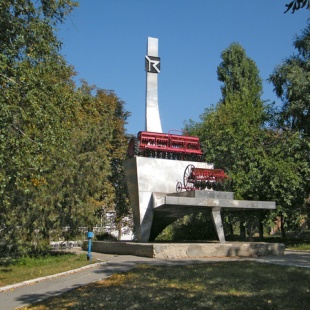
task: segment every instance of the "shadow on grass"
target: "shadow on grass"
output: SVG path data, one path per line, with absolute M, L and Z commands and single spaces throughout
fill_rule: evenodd
M 44 302 L 28 308 L 31 309 L 135 309 L 235 309 L 308 309 L 310 302 L 310 269 L 305 269 L 271 265 L 244 261 L 240 262 L 219 262 L 178 266 L 172 265 L 167 266 L 141 265 L 129 271 L 124 272 L 120 267 L 119 272 L 105 280 L 72 290 L 58 297 L 50 298 Z M 26 300 L 30 296 L 24 295 L 22 300 Z M 122 268 L 130 268 L 127 263 Z

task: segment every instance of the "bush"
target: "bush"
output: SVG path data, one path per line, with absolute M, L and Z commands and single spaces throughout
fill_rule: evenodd
M 206 213 L 198 213 L 185 216 L 177 220 L 173 223 L 167 227 L 163 231 L 156 239 L 156 241 L 174 241 L 197 240 L 218 240 L 217 234 L 215 228 L 211 219 L 210 213 L 204 212 Z
M 101 241 L 116 241 L 117 239 L 116 237 L 111 234 L 107 232 L 104 232 L 104 233 L 96 235 L 96 240 Z

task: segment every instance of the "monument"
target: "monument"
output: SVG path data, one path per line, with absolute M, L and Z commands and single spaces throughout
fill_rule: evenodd
M 156 38 L 149 37 L 147 47 L 147 54 L 145 57 L 145 69 L 147 73 L 146 80 L 146 105 L 145 114 L 146 112 L 145 121 L 145 130 L 152 132 L 162 132 L 162 129 L 160 117 L 158 103 L 158 75 L 160 72 L 160 59 L 158 56 L 158 39 Z
M 149 145 L 151 151 L 140 156 L 134 156 L 136 147 L 131 143 L 130 158 L 124 161 L 125 173 L 133 215 L 136 238 L 136 242 L 122 243 L 120 246 L 114 243 L 101 244 L 94 242 L 94 251 L 118 254 L 130 254 L 162 258 L 198 257 L 215 256 L 233 256 L 282 255 L 284 251 L 284 245 L 274 244 L 243 242 L 242 244 L 226 242 L 221 215 L 221 210 L 261 210 L 276 209 L 275 202 L 254 201 L 234 200 L 233 193 L 229 192 L 210 190 L 205 187 L 202 191 L 198 188 L 191 190 L 185 186 L 185 191 L 177 192 L 179 181 L 184 177 L 187 167 L 195 167 L 202 170 L 214 170 L 213 165 L 205 162 L 190 160 L 191 156 L 186 157 L 186 160 L 178 160 L 167 152 L 159 152 L 161 156 L 154 157 L 158 150 L 151 152 L 153 146 Z M 153 242 L 159 233 L 168 225 L 180 217 L 205 210 L 209 210 L 220 243 L 190 243 L 176 244 L 170 243 L 162 244 Z M 158 55 L 158 38 L 148 38 L 147 54 L 145 58 L 146 80 L 146 131 L 154 134 L 154 140 L 150 138 L 149 143 L 153 145 L 157 137 L 163 150 L 167 144 L 169 134 L 157 134 L 162 132 L 158 102 L 158 75 L 160 71 L 160 59 Z M 190 151 L 195 151 L 193 144 Z M 148 153 L 151 157 L 145 157 Z M 144 141 L 145 145 L 149 144 Z

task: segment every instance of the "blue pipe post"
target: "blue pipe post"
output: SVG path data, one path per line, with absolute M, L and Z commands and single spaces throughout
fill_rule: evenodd
M 92 244 L 93 232 L 89 232 L 87 233 L 88 241 L 88 249 L 87 260 L 91 260 L 90 261 L 92 260 L 91 248 Z

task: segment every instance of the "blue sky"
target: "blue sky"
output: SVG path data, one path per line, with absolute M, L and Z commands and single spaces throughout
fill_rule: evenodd
M 62 52 L 69 64 L 74 66 L 78 74 L 76 79 L 85 79 L 89 84 L 93 84 L 102 89 L 113 90 L 119 98 L 125 102 L 125 109 L 131 113 L 126 129 L 128 133 L 133 134 L 145 129 L 145 107 L 146 73 L 144 69 L 144 58 L 146 54 L 147 37 L 155 37 L 159 39 L 159 56 L 161 60 L 161 71 L 159 75 L 159 107 L 163 131 L 180 130 L 189 119 L 198 121 L 205 108 L 216 104 L 221 98 L 220 83 L 217 79 L 217 68 L 221 61 L 221 54 L 232 42 L 239 42 L 245 49 L 248 57 L 255 61 L 264 82 L 262 99 L 280 102 L 274 94 L 272 85 L 266 81 L 276 66 L 280 64 L 283 60 L 296 52 L 293 46 L 293 39 L 306 27 L 309 11 L 304 9 L 296 12 L 284 14 L 285 6 L 290 0 L 168 0 L 79 0 L 80 5 L 60 28 L 58 35 L 63 44 Z

